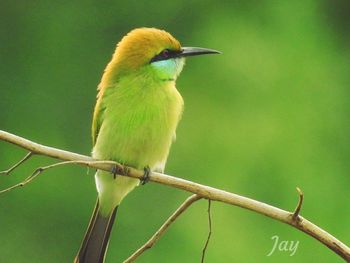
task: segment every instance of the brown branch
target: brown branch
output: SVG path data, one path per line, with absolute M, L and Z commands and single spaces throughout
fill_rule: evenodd
M 150 249 L 160 238 L 174 221 L 191 205 L 196 201 L 200 199 L 201 199 L 201 197 L 195 194 L 194 194 L 184 201 L 181 205 L 165 222 L 149 240 L 141 247 L 136 251 L 127 259 L 122 263 L 129 263 L 133 262 L 143 253 L 148 249 Z
M 0 175 L 10 175 L 10 173 L 16 169 L 16 168 L 29 159 L 33 156 L 33 152 L 30 152 L 28 153 L 19 161 L 13 165 L 13 166 L 6 170 L 2 171 L 0 171 Z
M 212 200 L 208 199 L 208 211 L 207 209 L 208 215 L 208 220 L 209 230 L 206 242 L 202 251 L 202 254 L 201 263 L 204 263 L 205 255 L 210 239 L 212 232 L 212 228 L 211 211 L 211 201 Z
M 45 171 L 60 166 L 71 164 L 76 164 L 85 165 L 89 167 L 96 164 L 114 164 L 114 162 L 108 161 L 62 161 L 64 162 L 60 162 L 46 166 L 40 167 L 36 169 L 33 173 L 24 180 L 21 182 L 5 189 L 0 191 L 0 194 L 2 194 L 23 186 L 27 185 L 29 183 L 36 177 Z M 16 164 L 17 166 L 24 162 L 24 158 L 25 159 L 24 157 L 20 162 Z M 13 168 L 12 166 L 9 170 Z
M 251 210 L 287 224 L 311 236 L 332 250 L 344 259 L 350 262 L 350 248 L 333 236 L 316 225 L 299 215 L 297 220 L 293 220 L 293 213 L 278 208 L 259 201 L 229 192 L 183 179 L 159 173 L 153 172 L 149 174 L 149 181 L 177 188 L 196 194 L 204 198 L 222 202 Z M 135 169 L 131 167 L 126 167 L 120 164 L 114 163 L 90 163 L 97 161 L 90 157 L 38 144 L 12 134 L 0 130 L 0 139 L 19 146 L 38 155 L 42 155 L 66 161 L 79 161 L 80 165 L 88 166 L 85 162 L 89 163 L 91 167 L 98 169 L 113 172 L 116 167 L 125 173 L 124 175 L 135 178 L 141 179 L 144 175 L 144 171 Z
M 40 170 L 36 169 L 34 172 L 23 181 L 19 183 L 5 189 L 0 191 L 0 194 L 2 194 L 10 191 L 19 187 L 21 187 L 27 184 L 28 183 L 30 183 L 35 177 L 41 173 Z
M 292 218 L 295 221 L 297 221 L 300 213 L 301 208 L 303 203 L 303 199 L 304 197 L 303 193 L 299 187 L 296 187 L 297 192 L 298 190 L 299 198 L 298 203 L 293 213 Z

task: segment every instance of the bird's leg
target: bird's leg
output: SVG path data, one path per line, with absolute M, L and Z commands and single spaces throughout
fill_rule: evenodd
M 113 166 L 112 171 L 111 171 L 113 175 L 113 179 L 116 179 L 116 177 L 119 173 L 120 172 L 120 168 L 117 164 Z
M 145 166 L 147 167 L 144 167 L 144 174 L 142 178 L 140 178 L 141 185 L 145 185 L 149 180 L 149 176 L 151 172 L 151 170 L 149 166 Z
M 122 175 L 127 176 L 129 174 L 129 170 L 131 170 L 126 166 L 123 165 L 125 164 L 119 165 L 121 164 L 115 164 L 112 169 L 111 172 L 113 175 L 113 177 L 115 180 L 117 175 Z

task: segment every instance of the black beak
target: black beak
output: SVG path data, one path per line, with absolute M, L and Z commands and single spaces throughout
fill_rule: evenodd
M 216 50 L 204 48 L 196 47 L 183 47 L 181 51 L 181 53 L 178 53 L 178 57 L 182 57 L 193 56 L 209 54 L 221 54 L 221 52 Z

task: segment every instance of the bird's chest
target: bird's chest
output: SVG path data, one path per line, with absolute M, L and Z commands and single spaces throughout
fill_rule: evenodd
M 151 94 L 143 94 L 140 97 L 127 100 L 115 100 L 113 104 L 107 105 L 104 118 L 94 151 L 98 154 L 100 159 L 111 159 L 141 168 L 146 165 L 154 166 L 159 162 L 165 161 L 168 154 L 171 143 L 175 134 L 176 127 L 181 115 L 183 106 L 183 102 L 181 96 L 174 87 L 169 90 Z

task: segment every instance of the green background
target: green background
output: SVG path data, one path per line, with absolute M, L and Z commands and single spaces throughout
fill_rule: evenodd
M 350 245 L 349 109 L 350 58 L 349 39 L 349 1 L 180 1 L 31 1 L 18 1 L 1 0 L 0 7 L 0 128 L 40 143 L 85 154 L 91 151 L 90 127 L 97 86 L 104 68 L 121 37 L 133 28 L 144 26 L 161 28 L 170 32 L 185 46 L 200 46 L 221 50 L 224 55 L 190 58 L 176 85 L 185 99 L 185 111 L 168 161 L 166 173 L 244 195 L 292 211 L 297 203 L 296 185 L 303 190 L 306 199 L 301 214 Z M 48 171 L 24 188 L 0 196 L 0 262 L 71 262 L 80 244 L 96 199 L 93 172 L 80 167 L 66 167 Z M 288 226 L 253 212 L 219 203 L 212 203 L 213 232 L 205 262 L 343 262 L 338 256 L 310 237 Z M 164 186 L 150 183 L 131 192 L 122 204 L 110 244 L 107 262 L 121 262 L 149 238 L 161 224 L 189 194 Z M 205 200 L 196 204 L 177 221 L 155 247 L 141 256 L 138 262 L 199 262 L 208 231 Z M 35 157 L 10 177 L 0 177 L 1 189 L 12 185 L 31 173 L 33 168 L 53 162 L 49 158 Z M 25 154 L 22 149 L 0 142 L 0 169 L 5 169 Z M 280 240 L 299 241 L 299 248 L 292 258 L 289 252 L 277 251 L 270 257 L 266 256 L 272 248 L 274 235 L 279 235 Z

